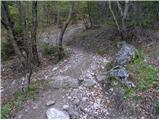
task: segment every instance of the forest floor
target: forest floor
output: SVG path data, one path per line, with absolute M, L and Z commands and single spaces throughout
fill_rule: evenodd
M 79 24 L 77 25 L 73 25 L 68 28 L 65 34 L 64 39 L 65 46 L 68 53 L 68 57 L 61 61 L 57 63 L 54 57 L 44 57 L 41 55 L 42 66 L 33 73 L 32 78 L 32 83 L 39 81 L 38 85 L 38 91 L 36 91 L 35 99 L 25 101 L 19 110 L 12 111 L 13 113 L 11 116 L 12 118 L 39 119 L 47 118 L 46 114 L 46 110 L 52 107 L 62 110 L 64 104 L 74 108 L 74 104 L 72 102 L 71 98 L 79 98 L 76 96 L 83 96 L 78 99 L 84 103 L 86 103 L 81 105 L 84 110 L 80 111 L 76 109 L 72 109 L 72 112 L 77 110 L 78 118 L 155 118 L 155 116 L 148 115 L 148 111 L 143 110 L 141 109 L 137 110 L 137 108 L 132 109 L 135 104 L 128 101 L 122 100 L 124 94 L 115 86 L 110 86 L 109 89 L 104 92 L 97 81 L 93 87 L 88 87 L 81 85 L 76 88 L 62 89 L 55 89 L 53 86 L 53 81 L 58 77 L 69 77 L 76 80 L 82 78 L 90 77 L 88 79 L 94 79 L 92 75 L 101 75 L 105 70 L 106 64 L 112 60 L 114 55 L 117 51 L 116 45 L 118 41 L 118 38 L 113 41 L 113 30 L 96 29 L 84 31 L 83 25 Z M 11 99 L 13 94 L 19 89 L 19 82 L 22 77 L 18 76 L 19 81 L 13 72 L 12 75 L 7 75 L 12 73 L 2 69 L 2 99 L 4 103 L 7 103 L 8 99 Z M 149 33 L 156 39 L 151 42 L 141 43 L 141 41 L 137 43 L 133 41 L 132 44 L 144 51 L 148 63 L 158 67 L 158 31 L 156 30 Z M 41 41 L 54 45 L 57 43 L 57 30 L 50 30 L 49 29 L 50 33 L 47 31 L 41 34 L 39 37 Z M 50 101 L 54 101 L 55 103 L 49 106 L 45 105 Z M 84 100 L 85 97 L 87 101 Z

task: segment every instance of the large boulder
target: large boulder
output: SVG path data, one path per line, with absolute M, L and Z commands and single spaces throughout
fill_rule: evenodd
M 126 69 L 123 67 L 118 66 L 118 67 L 113 68 L 113 70 L 111 70 L 110 75 L 112 77 L 114 77 L 120 79 L 124 79 L 128 78 L 129 75 Z
M 116 59 L 115 60 L 117 65 L 125 65 L 129 62 L 135 58 L 137 50 L 136 49 L 133 45 L 127 44 L 126 42 L 122 42 L 121 45 L 120 47 L 119 45 L 120 49 L 116 55 Z
M 62 75 L 52 78 L 54 79 L 53 84 L 53 88 L 77 88 L 79 85 L 79 81 L 76 79 L 72 78 L 68 76 L 63 76 Z
M 49 108 L 46 112 L 47 118 L 50 119 L 70 119 L 69 114 L 65 111 L 61 111 L 55 108 Z
M 128 72 L 124 67 L 119 66 L 117 67 L 116 67 L 110 71 L 110 72 L 109 76 L 113 78 L 115 78 L 119 80 L 121 80 L 119 81 L 123 83 L 121 84 L 123 84 L 129 88 L 134 87 L 135 87 L 134 83 L 132 83 L 132 82 L 128 80 L 129 75 Z

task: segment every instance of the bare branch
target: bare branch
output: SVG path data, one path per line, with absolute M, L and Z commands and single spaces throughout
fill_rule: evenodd
M 120 1 L 117 1 L 117 5 L 122 17 L 123 17 L 123 11 L 119 2 Z
M 126 19 L 128 11 L 129 6 L 128 1 L 125 1 L 125 7 L 123 15 L 123 19 Z
M 111 6 L 111 1 L 107 1 L 109 2 L 109 8 L 112 14 L 114 20 L 117 26 L 119 33 L 121 31 L 118 23 L 114 13 Z

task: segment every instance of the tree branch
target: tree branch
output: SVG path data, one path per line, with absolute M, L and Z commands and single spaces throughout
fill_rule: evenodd
M 123 17 L 123 12 L 120 4 L 118 0 L 117 3 L 117 5 L 122 17 Z
M 109 8 L 112 14 L 114 20 L 117 26 L 119 32 L 121 33 L 121 31 L 118 23 L 114 13 L 111 6 L 111 1 L 107 1 L 109 2 Z

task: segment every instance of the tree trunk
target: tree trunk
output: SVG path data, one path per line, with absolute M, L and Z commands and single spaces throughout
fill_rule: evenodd
M 21 64 L 24 65 L 24 63 L 23 63 L 25 60 L 19 48 L 16 40 L 17 38 L 16 39 L 16 34 L 15 25 L 10 16 L 10 15 L 7 3 L 5 2 L 7 1 L 2 1 L 2 10 L 1 12 L 2 16 L 1 14 L 2 18 L 1 21 L 4 26 L 8 32 L 9 39 L 11 40 L 14 50 L 19 59 Z
M 58 5 L 57 12 L 57 28 L 60 28 L 61 27 L 60 22 L 60 10 Z
M 32 4 L 32 28 L 31 33 L 32 47 L 33 61 L 35 64 L 35 65 L 39 66 L 40 64 L 38 53 L 37 48 L 36 35 L 37 37 L 37 24 L 38 26 L 37 19 L 37 1 L 33 1 Z
M 24 4 L 20 1 L 17 2 L 17 3 L 19 11 L 20 21 L 22 23 L 20 23 L 22 31 L 22 37 L 25 42 L 26 47 L 25 45 L 27 51 L 25 68 L 25 78 L 27 79 L 28 83 L 28 87 L 29 89 L 31 79 L 32 71 L 32 64 L 31 60 L 32 56 L 32 48 L 30 42 L 31 44 L 31 39 L 29 38 L 28 31 L 29 30 L 28 27 L 26 20 L 26 8 Z
M 126 18 L 128 13 L 128 9 L 129 5 L 128 7 L 128 1 L 125 1 L 125 7 L 123 11 L 122 8 L 119 2 L 120 1 L 117 1 L 117 5 L 121 15 L 122 21 L 122 25 L 121 29 L 123 30 L 121 30 L 123 38 L 124 39 L 126 40 L 127 38 L 126 27 L 126 23 L 125 25 L 126 22 Z
M 127 39 L 126 26 L 126 20 L 128 12 L 128 6 L 129 8 L 128 3 L 128 1 L 125 1 L 125 7 L 122 19 L 122 32 L 124 33 L 123 36 L 125 40 Z
M 109 8 L 112 14 L 114 20 L 118 29 L 119 33 L 121 33 L 121 32 L 118 22 L 114 13 L 112 9 L 111 2 L 112 1 L 108 1 L 109 3 Z
M 74 4 L 72 1 L 72 5 L 70 9 L 68 17 L 63 26 L 60 32 L 59 39 L 59 60 L 61 60 L 62 59 L 64 55 L 64 51 L 62 42 L 63 40 L 63 36 L 67 27 L 71 20 L 73 12 L 73 8 Z
M 90 28 L 94 27 L 93 26 L 93 23 L 91 17 L 90 10 L 90 6 L 88 1 L 87 4 L 87 10 L 90 23 Z

